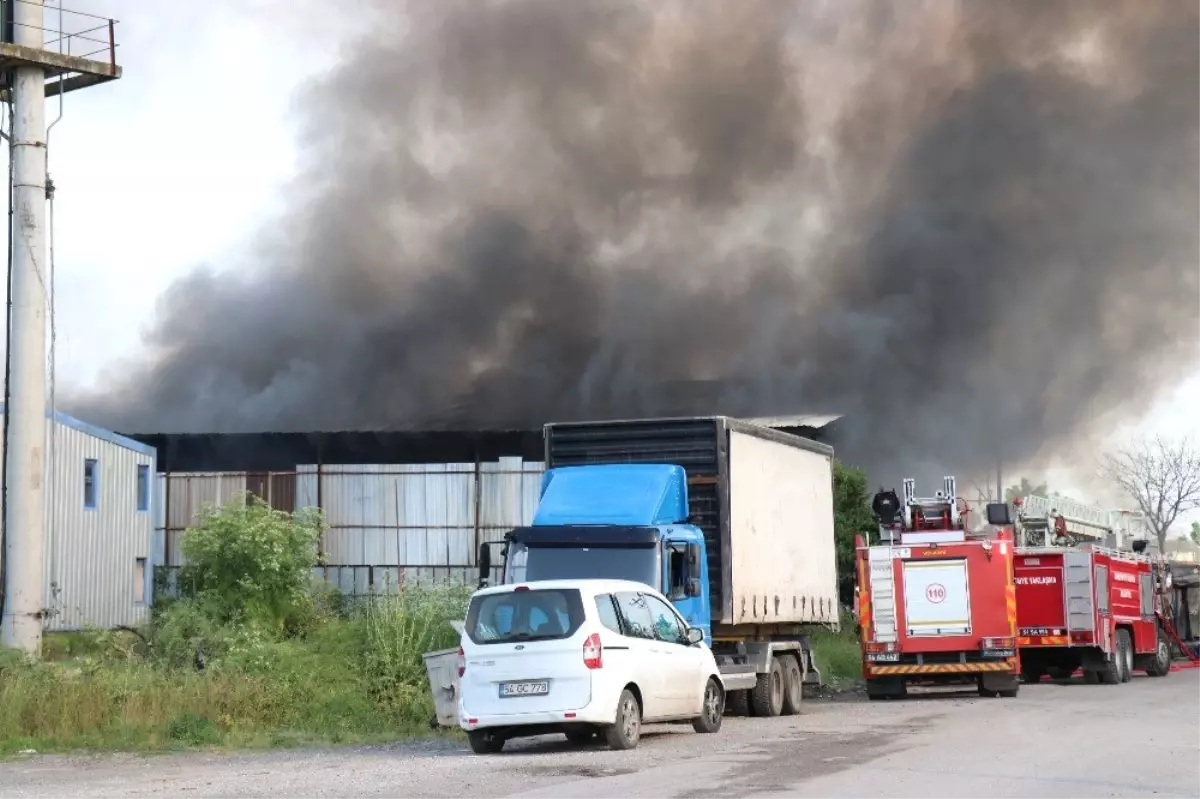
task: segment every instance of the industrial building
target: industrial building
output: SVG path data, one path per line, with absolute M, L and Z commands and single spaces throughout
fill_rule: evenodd
M 326 564 L 316 571 L 352 596 L 391 590 L 406 582 L 469 582 L 477 576 L 476 556 L 481 542 L 497 540 L 513 527 L 530 524 L 539 494 L 544 452 L 541 430 L 525 431 L 350 432 L 235 434 L 128 434 L 157 450 L 160 471 L 156 499 L 154 562 L 164 564 L 169 578 L 182 563 L 181 538 L 205 503 L 220 504 L 240 492 L 249 490 L 280 510 L 320 507 L 329 527 L 321 544 Z M 819 439 L 836 416 L 793 416 L 756 420 L 760 424 Z
M 55 413 L 47 432 L 45 579 L 45 630 L 58 631 L 135 625 L 144 619 L 151 599 L 154 561 L 153 557 L 154 477 L 157 471 L 155 449 L 147 444 L 96 427 L 62 413 Z M 0 470 L 5 462 L 0 449 Z

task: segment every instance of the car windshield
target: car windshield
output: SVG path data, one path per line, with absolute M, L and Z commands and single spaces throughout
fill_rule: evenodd
M 572 547 L 531 547 L 524 550 L 524 580 L 595 579 L 624 579 L 658 588 L 658 563 L 657 550 L 652 547 L 594 547 L 590 548 Z
M 579 591 L 572 589 L 530 589 L 480 595 L 473 598 L 469 606 L 464 631 L 475 644 L 492 644 L 569 638 L 583 624 L 584 614 Z

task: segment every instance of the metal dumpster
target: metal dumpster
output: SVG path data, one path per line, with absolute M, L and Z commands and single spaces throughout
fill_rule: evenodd
M 458 727 L 458 715 L 459 679 L 457 671 L 457 661 L 458 647 L 422 654 L 434 702 L 435 715 L 431 722 L 432 727 Z M 462 621 L 450 621 L 451 626 L 461 635 L 463 626 Z

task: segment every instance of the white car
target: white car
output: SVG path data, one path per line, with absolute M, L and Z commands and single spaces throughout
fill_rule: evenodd
M 501 752 L 507 739 L 563 732 L 570 741 L 584 744 L 600 734 L 612 749 L 631 749 L 639 743 L 642 723 L 690 721 L 698 733 L 716 733 L 722 725 L 725 694 L 717 665 L 700 628 L 690 628 L 663 595 L 643 584 L 621 580 L 555 580 L 485 588 L 472 595 L 459 649 L 459 724 L 467 733 L 473 752 L 480 754 Z

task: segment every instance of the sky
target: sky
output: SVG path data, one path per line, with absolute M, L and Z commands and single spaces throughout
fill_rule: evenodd
M 49 139 L 49 169 L 55 183 L 55 371 L 57 383 L 102 388 L 106 370 L 119 369 L 121 359 L 136 355 L 161 293 L 176 279 L 202 263 L 220 269 L 253 269 L 252 246 L 255 232 L 270 225 L 291 190 L 298 161 L 294 104 L 305 97 L 306 81 L 328 69 L 361 19 L 334 4 L 291 4 L 285 0 L 208 0 L 203 3 L 147 3 L 134 0 L 67 0 L 65 7 L 117 17 L 118 59 L 125 71 L 120 81 L 66 95 Z M 1136 435 L 1200 436 L 1196 402 L 1200 395 L 1200 361 L 1180 365 L 1181 381 L 1144 417 L 1115 422 L 1109 444 Z M 1089 469 L 1057 465 L 1026 470 L 1083 499 L 1109 500 Z M 48 101 L 47 120 L 57 118 L 60 103 Z

